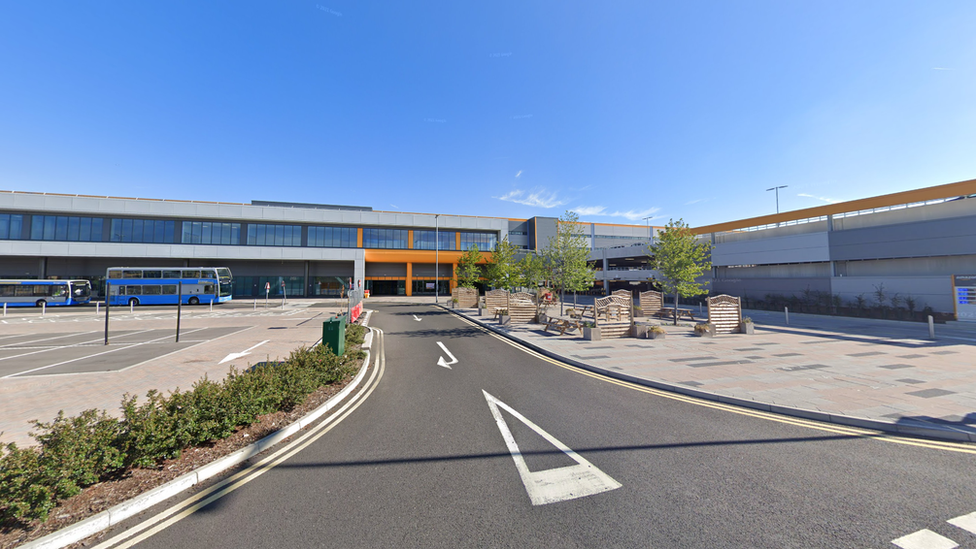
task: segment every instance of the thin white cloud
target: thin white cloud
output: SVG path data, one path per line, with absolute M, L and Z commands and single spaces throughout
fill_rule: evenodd
M 954 68 L 938 67 L 933 67 L 932 70 L 949 71 L 955 70 Z
M 825 197 L 820 197 L 804 193 L 801 193 L 796 196 L 800 197 L 811 198 L 829 204 L 833 204 L 841 201 Z
M 604 215 L 605 207 L 601 206 L 580 206 L 582 207 L 573 208 L 572 212 L 573 211 L 580 216 L 591 216 Z
M 582 217 L 585 216 L 621 217 L 633 221 L 644 221 L 646 217 L 650 217 L 650 220 L 662 218 L 664 216 L 653 216 L 656 212 L 660 211 L 660 208 L 655 207 L 644 210 L 633 210 L 608 212 L 604 206 L 583 206 L 571 209 Z
M 686 206 L 711 200 L 711 198 L 707 198 L 703 199 L 696 199 L 685 203 Z
M 517 174 L 516 173 L 515 178 L 519 178 L 523 172 L 522 170 L 519 170 Z
M 529 193 L 523 190 L 514 190 L 500 197 L 494 197 L 500 200 L 512 202 L 525 205 L 547 208 L 553 208 L 564 204 L 566 202 L 558 200 L 555 192 L 550 192 L 545 190 L 541 190 Z
M 392 204 L 390 204 L 390 206 L 396 209 L 398 209 L 400 208 L 396 205 Z
M 593 187 L 592 183 L 576 190 L 581 192 L 589 189 Z

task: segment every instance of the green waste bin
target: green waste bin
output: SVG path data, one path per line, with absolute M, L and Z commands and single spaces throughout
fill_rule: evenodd
M 323 322 L 323 329 L 322 344 L 330 348 L 337 355 L 342 355 L 344 351 L 346 324 L 346 320 L 345 316 L 341 316 Z

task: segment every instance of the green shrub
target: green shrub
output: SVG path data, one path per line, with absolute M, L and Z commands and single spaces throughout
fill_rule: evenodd
M 53 491 L 41 477 L 40 448 L 20 448 L 12 443 L 4 446 L 4 453 L 0 459 L 0 522 L 5 522 L 11 519 L 27 521 L 35 519 L 45 519 L 48 513 L 55 503 Z

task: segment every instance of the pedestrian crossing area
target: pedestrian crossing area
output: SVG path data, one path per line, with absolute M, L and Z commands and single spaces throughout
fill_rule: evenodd
M 892 544 L 902 549 L 952 549 L 960 547 L 959 543 L 950 538 L 928 529 L 923 529 L 891 541 Z M 976 512 L 948 519 L 947 523 L 976 536 Z M 964 536 L 967 534 L 959 533 Z

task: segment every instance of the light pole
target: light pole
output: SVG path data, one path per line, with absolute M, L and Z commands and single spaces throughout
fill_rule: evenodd
M 773 190 L 775 191 L 776 199 L 776 211 L 777 215 L 779 212 L 778 195 L 778 191 L 779 189 L 789 187 L 786 185 L 782 185 L 784 186 L 779 186 L 767 189 L 766 190 L 767 192 Z
M 649 220 L 653 217 L 651 216 L 650 216 L 642 218 L 647 222 L 648 230 L 648 236 L 649 240 L 648 244 L 650 245 L 652 243 L 653 237 L 651 229 L 649 224 Z
M 435 304 L 439 304 L 439 241 L 438 222 L 439 214 L 435 214 Z

